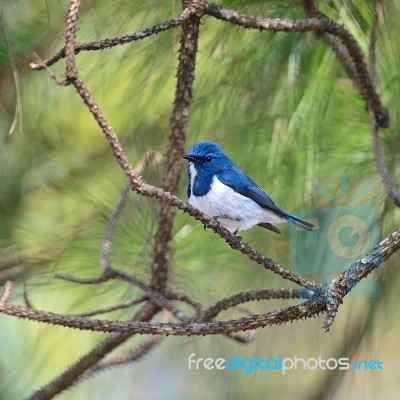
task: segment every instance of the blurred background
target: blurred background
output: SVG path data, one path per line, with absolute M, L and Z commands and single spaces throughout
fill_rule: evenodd
M 114 281 L 96 286 L 80 286 L 54 279 L 54 273 L 66 273 L 81 277 L 98 277 L 100 248 L 108 218 L 126 181 L 96 123 L 72 87 L 58 88 L 45 71 L 33 72 L 27 66 L 38 56 L 43 60 L 63 46 L 63 27 L 68 1 L 16 1 L 0 2 L 0 284 L 11 278 L 14 284 L 11 301 L 22 305 L 24 281 L 34 307 L 61 313 L 78 313 L 112 305 L 137 296 L 136 289 Z M 344 207 L 367 207 L 368 225 L 372 245 L 400 226 L 400 213 L 389 200 L 376 168 L 365 105 L 332 51 L 314 33 L 272 33 L 247 30 L 205 16 L 201 26 L 194 95 L 188 133 L 188 148 L 197 141 L 212 140 L 220 143 L 228 155 L 271 195 L 277 204 L 294 213 L 340 211 Z M 330 333 L 322 331 L 323 317 L 261 329 L 251 345 L 241 345 L 222 337 L 170 337 L 138 363 L 101 373 L 59 396 L 65 399 L 166 399 L 258 399 L 275 396 L 284 399 L 393 399 L 398 397 L 398 343 L 400 301 L 399 255 L 394 256 L 370 277 L 374 291 L 346 297 Z M 80 53 L 77 57 L 79 71 L 121 140 L 133 164 L 150 148 L 165 154 L 173 99 L 180 32 L 178 27 L 145 40 L 99 52 Z M 254 264 L 186 215 L 178 212 L 174 228 L 173 251 L 173 280 L 177 289 L 189 294 L 206 305 L 237 292 L 261 288 L 290 287 L 290 283 Z M 107 335 L 48 326 L 0 315 L 0 399 L 19 399 L 50 381 Z M 400 26 L 398 22 L 400 0 L 379 1 L 380 19 L 377 35 L 377 71 L 379 92 L 391 116 L 391 127 L 380 133 L 389 166 L 400 188 L 399 98 L 400 94 Z M 181 14 L 180 1 L 84 1 L 77 32 L 77 41 L 90 41 L 129 34 Z M 143 279 L 148 279 L 157 203 L 132 193 L 117 229 L 112 256 L 114 265 Z M 347 358 L 383 361 L 384 370 L 293 371 L 283 376 L 278 372 L 257 370 L 247 376 L 245 371 L 188 370 L 187 359 L 192 352 L 199 357 L 258 357 Z M 283 265 L 299 266 L 299 257 L 325 262 L 325 248 L 332 245 L 329 238 L 319 236 L 318 245 L 299 252 L 293 233 L 284 226 L 282 236 L 257 228 L 241 233 L 244 241 Z M 319 10 L 348 28 L 366 53 L 377 1 L 317 1 Z M 288 18 L 305 18 L 300 2 L 226 0 L 221 3 L 249 14 Z M 272 301 L 246 305 L 220 315 L 228 319 L 283 307 L 296 301 Z M 312 279 L 326 279 L 339 273 L 343 265 L 334 261 L 329 273 L 303 269 Z M 143 175 L 150 183 L 161 185 L 163 166 L 151 166 Z M 133 308 L 108 314 L 104 318 L 129 319 Z M 136 336 L 114 353 L 120 354 L 145 340 Z M 65 69 L 63 60 L 50 67 L 60 79 Z M 186 199 L 186 174 L 182 175 L 180 197 Z

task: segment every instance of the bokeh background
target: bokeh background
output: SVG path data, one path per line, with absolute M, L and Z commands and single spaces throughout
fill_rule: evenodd
M 54 273 L 66 273 L 85 278 L 98 275 L 100 246 L 108 218 L 126 181 L 99 129 L 73 88 L 58 88 L 45 71 L 33 72 L 27 67 L 37 53 L 43 60 L 61 47 L 67 1 L 1 1 L 0 7 L 0 281 L 10 278 L 15 282 L 11 301 L 23 304 L 23 281 L 36 308 L 63 313 L 77 313 L 111 305 L 137 296 L 137 290 L 122 283 L 108 283 L 94 287 L 79 286 L 54 279 Z M 378 221 L 372 228 L 381 239 L 399 226 L 400 214 L 388 198 L 376 168 L 365 105 L 333 53 L 314 33 L 270 33 L 247 30 L 206 17 L 201 26 L 194 95 L 188 134 L 188 147 L 199 140 L 214 140 L 284 208 L 293 212 L 372 204 Z M 347 296 L 330 333 L 321 330 L 323 317 L 258 330 L 254 343 L 244 346 L 221 337 L 188 338 L 170 337 L 139 363 L 101 373 L 59 396 L 65 399 L 178 399 L 259 399 L 269 397 L 308 399 L 395 399 L 398 395 L 400 258 L 397 254 L 371 275 L 381 291 L 378 296 Z M 174 89 L 180 32 L 178 28 L 144 40 L 100 52 L 88 52 L 77 55 L 78 69 L 123 143 L 133 165 L 149 147 L 165 154 Z M 174 228 L 173 251 L 173 278 L 176 288 L 207 304 L 237 292 L 259 288 L 286 287 L 290 284 L 250 262 L 188 216 L 178 212 Z M 0 315 L 0 399 L 20 399 L 50 380 L 99 342 L 106 335 L 48 326 Z M 399 98 L 400 94 L 400 0 L 379 1 L 380 18 L 377 46 L 377 72 L 380 94 L 391 115 L 391 127 L 380 133 L 389 166 L 400 188 Z M 132 33 L 180 14 L 178 1 L 86 1 L 83 5 L 76 40 L 89 41 Z M 284 376 L 276 372 L 256 371 L 247 376 L 244 371 L 187 371 L 187 357 L 194 352 L 199 357 L 324 357 L 349 357 L 352 361 L 378 359 L 384 362 L 383 371 L 293 371 Z M 112 258 L 113 264 L 143 279 L 148 279 L 157 203 L 132 193 L 116 233 Z M 347 27 L 366 53 L 377 1 L 317 1 L 320 10 Z M 242 233 L 243 239 L 268 256 L 285 265 L 294 265 L 286 226 L 281 236 L 256 228 Z M 274 17 L 305 18 L 300 2 L 225 0 L 221 3 L 247 13 Z M 275 301 L 247 305 L 220 316 L 227 319 L 273 309 L 290 303 Z M 145 172 L 145 180 L 160 185 L 163 166 L 152 166 Z M 116 351 L 118 355 L 144 341 L 137 336 Z M 133 309 L 111 313 L 107 318 L 128 319 Z M 50 68 L 61 78 L 64 66 L 63 60 Z M 180 196 L 186 198 L 186 176 L 182 176 Z M 323 261 L 323 247 L 311 249 Z M 316 271 L 308 276 L 322 279 Z

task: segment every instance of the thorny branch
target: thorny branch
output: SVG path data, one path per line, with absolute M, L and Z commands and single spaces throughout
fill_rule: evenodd
M 316 8 L 313 0 L 303 0 L 304 7 L 312 19 L 318 20 L 323 24 L 328 24 L 329 28 L 316 30 L 332 48 L 338 56 L 348 74 L 354 81 L 356 85 L 367 104 L 375 115 L 379 127 L 384 128 L 389 127 L 390 121 L 389 113 L 383 106 L 375 86 L 375 81 L 368 68 L 361 50 L 358 44 L 349 32 L 342 26 L 324 17 Z
M 176 90 L 171 119 L 171 131 L 168 142 L 166 168 L 163 187 L 164 191 L 175 195 L 178 190 L 182 161 L 181 156 L 184 152 L 190 107 L 192 100 L 194 75 L 198 41 L 200 18 L 194 14 L 187 21 L 183 22 L 181 35 Z M 151 268 L 152 272 L 152 286 L 163 292 L 169 283 L 169 274 L 171 257 L 170 252 L 170 244 L 172 237 L 172 228 L 173 222 L 176 212 L 176 208 L 170 204 L 162 201 L 158 215 L 158 227 L 154 241 L 154 254 Z M 199 2 L 197 1 L 183 3 L 184 7 L 191 4 L 195 5 Z
M 381 145 L 379 137 L 379 125 L 376 119 L 372 104 L 369 104 L 368 111 L 370 119 L 370 125 L 374 152 L 379 172 L 381 176 L 384 185 L 390 197 L 397 207 L 400 207 L 400 193 L 396 187 L 395 183 L 390 174 L 385 158 L 384 151 Z M 369 50 L 369 67 L 372 80 L 376 84 L 377 77 L 376 76 L 376 31 L 377 31 L 379 15 L 377 9 L 372 27 Z
M 351 54 L 340 38 L 325 31 L 320 33 L 327 43 L 331 46 L 338 56 L 349 76 L 352 77 L 356 85 L 367 104 L 373 143 L 373 148 L 379 171 L 383 182 L 390 197 L 397 206 L 400 207 L 400 195 L 389 172 L 382 147 L 379 138 L 379 128 L 386 128 L 389 124 L 389 117 L 388 113 L 381 104 L 376 89 L 376 57 L 375 53 L 376 43 L 376 36 L 379 14 L 377 9 L 371 31 L 369 51 L 369 70 L 361 57 L 356 54 Z M 316 8 L 313 0 L 303 0 L 304 6 L 310 17 L 319 18 L 324 18 Z M 361 75 L 359 71 L 363 71 Z M 382 118 L 384 123 L 382 125 Z
M 83 51 L 93 51 L 102 50 L 144 39 L 148 37 L 176 27 L 180 25 L 190 17 L 194 11 L 191 9 L 185 9 L 181 16 L 164 22 L 146 29 L 142 31 L 136 32 L 130 35 L 125 35 L 121 37 L 111 38 L 85 43 L 76 42 L 74 46 L 74 51 L 76 55 Z M 65 47 L 63 47 L 51 57 L 39 63 L 32 62 L 29 65 L 32 70 L 40 70 L 52 65 L 66 56 Z
M 328 331 L 336 311 L 346 294 L 350 292 L 359 282 L 400 249 L 400 228 L 386 238 L 377 246 L 358 260 L 328 284 L 315 284 L 300 290 L 300 297 L 309 300 L 304 303 L 265 313 L 226 321 L 203 321 L 187 319 L 184 323 L 165 323 L 151 322 L 100 320 L 64 315 L 50 312 L 34 310 L 24 307 L 8 305 L 4 301 L 0 303 L 0 312 L 21 318 L 79 329 L 106 332 L 113 332 L 143 334 L 175 335 L 180 336 L 214 334 L 223 334 L 260 328 L 269 325 L 278 324 L 303 318 L 308 318 L 321 312 L 328 308 L 328 313 L 324 328 Z M 213 310 L 209 315 L 216 314 Z
M 102 246 L 101 257 L 102 275 L 96 279 L 83 279 L 62 275 L 62 279 L 81 284 L 98 284 L 113 278 L 131 284 L 143 293 L 138 298 L 115 306 L 77 315 L 64 315 L 32 309 L 26 293 L 26 308 L 7 304 L 12 284 L 7 282 L 0 303 L 0 312 L 17 317 L 74 328 L 105 332 L 112 332 L 109 336 L 54 380 L 33 394 L 29 399 L 50 399 L 80 380 L 106 368 L 136 361 L 145 355 L 159 343 L 165 335 L 191 335 L 222 334 L 242 343 L 248 343 L 253 335 L 241 336 L 236 333 L 276 324 L 314 316 L 327 311 L 324 329 L 329 330 L 343 298 L 358 282 L 400 249 L 400 229 L 383 240 L 379 245 L 327 284 L 320 284 L 298 275 L 261 254 L 223 228 L 217 221 L 208 217 L 176 197 L 181 171 L 181 155 L 184 151 L 193 87 L 200 19 L 206 15 L 247 28 L 276 32 L 314 32 L 322 36 L 335 52 L 368 105 L 375 152 L 380 172 L 390 195 L 399 206 L 400 197 L 388 172 L 379 141 L 378 130 L 389 125 L 389 114 L 382 104 L 376 89 L 375 68 L 375 45 L 376 23 L 371 38 L 369 70 L 359 46 L 351 34 L 341 25 L 323 16 L 311 0 L 303 0 L 304 7 L 310 18 L 302 20 L 276 19 L 249 16 L 202 0 L 182 0 L 183 12 L 177 17 L 130 35 L 87 43 L 75 43 L 76 24 L 79 14 L 80 0 L 71 0 L 65 27 L 65 46 L 49 59 L 29 64 L 33 70 L 46 69 L 59 85 L 73 85 L 103 132 L 118 162 L 129 181 L 110 218 Z M 160 160 L 160 155 L 148 151 L 135 169 L 131 164 L 117 136 L 79 75 L 74 56 L 83 51 L 101 50 L 143 39 L 181 25 L 181 41 L 175 98 L 171 118 L 171 130 L 167 150 L 163 189 L 147 184 L 140 176 L 150 159 Z M 220 300 L 204 309 L 197 301 L 184 294 L 173 291 L 170 286 L 169 273 L 171 268 L 170 245 L 173 220 L 177 209 L 189 214 L 223 238 L 231 247 L 267 269 L 301 286 L 297 288 L 256 290 L 242 293 Z M 155 234 L 151 284 L 147 284 L 130 275 L 117 270 L 111 265 L 110 256 L 114 230 L 131 189 L 142 195 L 159 199 L 158 229 Z M 214 321 L 220 312 L 246 302 L 273 299 L 307 299 L 305 303 L 234 320 Z M 135 334 L 157 334 L 124 356 L 103 360 L 108 354 Z M 135 305 L 144 303 L 129 321 L 96 320 L 87 317 Z M 58 81 L 48 67 L 66 57 L 65 81 Z M 175 318 L 175 322 L 154 322 L 150 320 L 161 310 L 166 310 Z M 181 301 L 191 305 L 196 314 L 190 318 L 172 303 Z
M 389 126 L 389 116 L 388 112 L 383 106 L 377 93 L 372 81 L 361 50 L 357 43 L 350 33 L 342 26 L 331 20 L 321 16 L 310 18 L 306 20 L 281 20 L 247 16 L 231 10 L 211 4 L 207 7 L 205 12 L 218 18 L 247 28 L 251 28 L 276 32 L 279 31 L 294 31 L 305 32 L 312 31 L 332 36 L 339 40 L 346 49 L 351 60 L 354 71 L 357 84 L 361 89 L 361 93 L 371 106 L 375 114 L 380 127 L 385 128 Z M 311 0 L 305 3 L 313 3 Z
M 93 375 L 106 369 L 120 366 L 128 364 L 135 362 L 139 360 L 145 356 L 155 347 L 162 341 L 163 337 L 159 336 L 155 336 L 150 338 L 142 344 L 122 356 L 113 358 L 113 359 L 103 361 L 99 363 L 87 372 L 82 378 L 87 378 L 88 376 Z

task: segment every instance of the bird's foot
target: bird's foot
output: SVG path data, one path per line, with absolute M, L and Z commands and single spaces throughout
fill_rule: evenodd
M 242 237 L 237 235 L 237 233 L 239 229 L 238 229 L 232 233 L 240 240 L 241 241 L 242 241 Z

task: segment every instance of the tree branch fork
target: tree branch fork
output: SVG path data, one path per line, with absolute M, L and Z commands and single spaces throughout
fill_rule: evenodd
M 180 54 L 182 63 L 178 66 L 178 78 L 175 108 L 172 112 L 170 145 L 168 167 L 163 189 L 150 185 L 141 179 L 142 167 L 133 168 L 128 159 L 116 134 L 106 120 L 95 101 L 78 74 L 75 59 L 75 55 L 82 51 L 100 50 L 142 39 L 181 25 L 183 29 L 198 29 L 200 18 L 206 15 L 247 28 L 270 31 L 299 32 L 312 31 L 324 35 L 328 42 L 333 37 L 340 42 L 340 48 L 335 48 L 344 64 L 351 63 L 347 70 L 367 102 L 374 128 L 387 127 L 389 123 L 388 112 L 382 105 L 375 87 L 376 80 L 372 71 L 367 67 L 362 53 L 357 43 L 348 31 L 341 25 L 319 14 L 312 1 L 304 0 L 304 6 L 310 17 L 302 20 L 276 19 L 249 16 L 202 0 L 184 1 L 182 15 L 131 35 L 88 43 L 75 43 L 75 31 L 79 12 L 80 0 L 71 0 L 66 26 L 66 43 L 64 48 L 60 50 L 50 59 L 29 65 L 34 70 L 47 68 L 55 62 L 66 57 L 66 80 L 57 82 L 64 85 L 69 84 L 74 85 L 79 94 L 102 129 L 116 157 L 130 182 L 125 191 L 125 201 L 129 187 L 142 195 L 155 198 L 168 205 L 160 215 L 159 228 L 160 241 L 172 230 L 171 222 L 174 214 L 170 210 L 178 208 L 201 222 L 223 238 L 232 248 L 242 253 L 252 260 L 282 277 L 302 286 L 304 290 L 298 291 L 298 298 L 304 297 L 311 301 L 316 298 L 326 304 L 339 294 L 332 297 L 330 291 L 334 285 L 320 284 L 293 273 L 287 268 L 266 257 L 227 231 L 214 219 L 210 218 L 175 196 L 181 168 L 177 146 L 182 153 L 182 146 L 185 142 L 187 119 L 182 120 L 182 110 L 190 108 L 191 88 L 193 81 L 194 62 L 188 66 L 186 60 L 194 59 L 197 51 L 197 43 L 193 46 L 182 46 Z M 102 257 L 103 275 L 96 282 L 117 278 L 118 273 L 110 266 L 108 259 Z M 166 276 L 168 268 L 164 264 L 155 272 L 157 286 L 162 285 L 160 276 Z M 157 258 L 165 258 L 164 263 L 167 263 L 168 244 L 164 243 Z M 104 246 L 110 246 L 111 238 L 106 238 L 103 244 L 103 255 L 108 253 L 104 251 Z M 142 284 L 138 286 L 149 295 L 151 288 Z M 163 232 L 162 226 L 169 217 L 168 232 Z M 152 152 L 143 157 L 150 159 L 155 156 Z M 193 53 L 184 54 L 186 48 L 191 48 Z M 181 98 L 189 99 L 189 103 L 185 105 Z M 328 330 L 331 324 L 324 323 L 324 327 Z M 187 40 L 187 35 L 183 35 L 181 41 Z M 157 302 L 154 292 L 151 298 Z M 140 164 L 144 167 L 146 163 L 142 160 Z M 189 95 L 185 95 L 186 90 L 190 91 Z M 191 34 L 189 42 L 194 40 Z M 159 288 L 161 293 L 165 288 Z M 372 45 L 371 53 L 375 50 Z M 114 225 L 118 217 L 114 218 Z
M 208 16 L 249 29 L 276 32 L 316 32 L 333 48 L 367 105 L 378 166 L 390 196 L 396 204 L 400 197 L 386 166 L 378 135 L 379 129 L 389 127 L 389 113 L 382 104 L 376 88 L 375 65 L 375 27 L 371 38 L 370 65 L 366 63 L 360 47 L 346 28 L 320 14 L 311 0 L 303 0 L 303 5 L 310 18 L 300 20 L 253 17 L 201 0 L 182 0 L 183 12 L 177 17 L 130 35 L 87 43 L 75 42 L 76 26 L 79 15 L 80 0 L 71 0 L 65 27 L 65 46 L 46 61 L 36 56 L 36 62 L 29 64 L 32 70 L 46 69 L 56 83 L 63 86 L 73 85 L 102 131 L 121 168 L 129 180 L 109 220 L 101 249 L 101 274 L 97 278 L 85 279 L 64 275 L 56 277 L 77 284 L 100 284 L 109 280 L 117 280 L 137 288 L 142 293 L 136 298 L 111 307 L 74 315 L 64 315 L 34 308 L 26 293 L 24 306 L 9 304 L 12 283 L 7 281 L 0 301 L 0 312 L 15 317 L 78 329 L 112 333 L 107 338 L 60 376 L 32 395 L 31 399 L 49 399 L 77 381 L 109 366 L 123 365 L 137 360 L 146 354 L 165 336 L 174 335 L 183 336 L 221 334 L 240 343 L 247 343 L 253 339 L 255 329 L 305 318 L 313 317 L 321 313 L 327 313 L 323 327 L 328 332 L 344 298 L 359 282 L 400 249 L 400 228 L 389 235 L 370 251 L 328 283 L 319 283 L 293 273 L 290 269 L 268 258 L 229 232 L 214 219 L 207 216 L 180 199 L 176 195 L 182 167 L 180 156 L 184 148 L 192 96 L 199 29 L 202 17 Z M 140 177 L 149 162 L 161 163 L 161 156 L 153 151 L 147 152 L 134 168 L 131 164 L 116 134 L 78 73 L 75 57 L 79 52 L 102 50 L 144 39 L 180 25 L 181 40 L 175 97 L 171 118 L 171 133 L 169 139 L 163 188 L 148 184 Z M 189 215 L 217 234 L 234 250 L 240 252 L 262 267 L 297 285 L 293 288 L 255 290 L 232 295 L 206 307 L 187 295 L 171 289 L 170 274 L 171 269 L 170 244 L 172 236 L 172 222 L 178 209 Z M 109 262 L 115 228 L 131 189 L 144 196 L 157 199 L 160 203 L 153 262 L 151 266 L 152 281 L 148 284 L 116 268 Z M 271 299 L 300 299 L 299 304 L 263 313 L 230 320 L 214 320 L 223 311 L 248 302 Z M 101 361 L 107 354 L 124 341 L 137 334 L 156 335 L 124 357 Z M 138 305 L 142 305 L 129 322 L 94 318 L 94 316 Z M 65 77 L 59 80 L 51 71 L 50 66 L 64 57 L 66 61 Z M 190 315 L 182 312 L 176 305 L 181 302 L 186 303 L 194 311 Z M 164 322 L 152 322 L 153 317 L 162 310 L 168 315 Z M 250 330 L 250 335 L 237 334 Z

